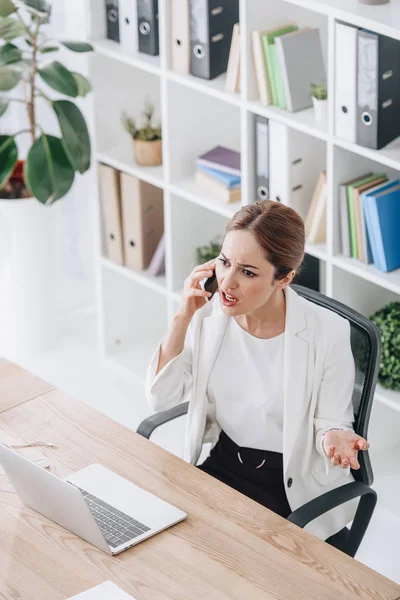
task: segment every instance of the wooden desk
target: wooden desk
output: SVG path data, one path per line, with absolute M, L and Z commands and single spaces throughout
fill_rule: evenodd
M 51 391 L 0 414 L 0 440 L 7 442 L 45 440 L 57 444 L 58 448 L 26 448 L 21 451 L 26 457 L 37 458 L 39 453 L 55 466 L 57 475 L 63 476 L 97 461 L 189 513 L 186 520 L 115 557 L 111 557 L 21 504 L 2 471 L 0 471 L 0 599 L 43 600 L 64 599 L 109 579 L 140 600 L 181 600 L 196 599 L 219 600 L 353 600 L 369 599 L 392 600 L 400 598 L 400 586 L 373 571 L 154 444 L 87 406 L 68 398 L 59 391 Z
M 25 370 L 19 366 L 4 359 L 0 358 L 0 413 L 10 409 L 45 393 L 55 389 L 52 385 L 44 381 Z

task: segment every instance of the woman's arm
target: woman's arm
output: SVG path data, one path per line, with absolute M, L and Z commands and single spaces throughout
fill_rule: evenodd
M 325 459 L 327 475 L 332 465 L 324 450 L 323 443 L 323 436 L 329 429 L 341 429 L 353 431 L 354 416 L 352 402 L 355 374 L 355 366 L 350 341 L 350 323 L 344 319 L 338 319 L 331 328 L 329 346 L 327 350 L 324 365 L 324 370 L 320 386 L 314 421 L 316 444 L 316 449 Z

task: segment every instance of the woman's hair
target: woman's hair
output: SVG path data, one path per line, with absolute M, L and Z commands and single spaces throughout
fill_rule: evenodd
M 296 211 L 277 201 L 261 200 L 245 206 L 236 212 L 225 228 L 225 233 L 237 230 L 245 230 L 251 232 L 265 253 L 265 257 L 275 268 L 274 280 L 280 280 L 294 270 L 298 273 L 304 258 L 305 240 L 304 222 Z

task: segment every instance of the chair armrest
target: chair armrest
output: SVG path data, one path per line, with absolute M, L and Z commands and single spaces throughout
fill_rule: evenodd
M 300 507 L 294 511 L 289 515 L 288 520 L 302 528 L 306 526 L 309 522 L 332 509 L 346 502 L 355 498 L 360 497 L 360 499 L 350 532 L 349 545 L 345 550 L 350 556 L 354 556 L 361 542 L 373 513 L 377 500 L 377 494 L 373 489 L 361 482 L 357 481 L 353 481 L 323 494 Z
M 137 433 L 148 439 L 154 430 L 159 426 L 181 416 L 185 415 L 188 410 L 188 401 L 177 406 L 167 410 L 156 413 L 147 418 L 140 423 L 137 429 Z

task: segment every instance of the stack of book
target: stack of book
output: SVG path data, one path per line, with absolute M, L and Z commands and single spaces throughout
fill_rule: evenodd
M 335 136 L 372 149 L 380 149 L 400 135 L 400 40 L 395 39 L 347 24 L 336 22 L 335 30 Z
M 222 146 L 216 146 L 211 150 L 200 156 L 196 161 L 196 182 L 212 196 L 224 203 L 240 202 L 241 198 L 241 182 L 240 153 Z
M 327 184 L 326 173 L 325 171 L 320 174 L 317 182 L 305 221 L 305 229 L 306 243 L 313 244 L 326 242 L 326 216 L 327 194 Z
M 294 23 L 289 23 L 268 30 L 258 31 L 252 31 L 253 56 L 260 99 L 264 105 L 274 105 L 291 112 L 295 112 L 312 106 L 311 89 L 311 83 L 326 85 L 326 76 L 318 28 L 305 27 L 301 29 Z
M 378 269 L 385 272 L 400 268 L 400 245 L 399 241 L 400 219 L 400 179 L 389 180 L 385 173 L 373 173 L 369 172 L 350 181 L 342 183 L 339 187 L 339 197 L 341 240 L 341 249 L 344 256 L 357 259 L 366 264 L 373 264 Z

